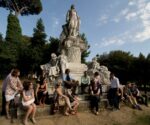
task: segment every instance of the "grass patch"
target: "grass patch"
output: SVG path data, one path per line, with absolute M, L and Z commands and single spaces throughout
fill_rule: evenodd
M 137 117 L 137 123 L 139 123 L 139 125 L 150 125 L 150 115 L 145 115 L 143 116 Z
M 114 123 L 111 125 L 121 125 L 121 123 Z
M 144 114 L 143 115 L 137 116 L 135 118 L 134 122 L 133 122 L 128 125 L 150 125 L 150 115 Z

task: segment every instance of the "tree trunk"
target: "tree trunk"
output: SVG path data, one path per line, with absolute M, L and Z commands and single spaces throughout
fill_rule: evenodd
M 144 82 L 144 90 L 146 96 L 147 93 L 146 82 Z
M 17 18 L 20 13 L 16 11 L 15 12 L 15 15 Z

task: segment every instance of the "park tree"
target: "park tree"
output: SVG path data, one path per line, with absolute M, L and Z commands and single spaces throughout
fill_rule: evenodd
M 46 37 L 47 36 L 45 32 L 45 28 L 42 20 L 41 18 L 39 19 L 38 20 L 36 26 L 33 30 L 34 31 L 33 36 L 31 39 L 31 43 L 28 48 L 25 48 L 27 52 L 28 49 L 28 53 L 24 53 L 29 55 L 25 56 L 28 58 L 28 63 L 30 63 L 29 66 L 30 64 L 30 68 L 32 72 L 36 71 L 39 67 L 39 65 L 41 65 L 43 61 L 43 56 L 45 51 L 45 47 L 47 42 Z
M 19 58 L 19 52 L 18 50 L 19 48 L 17 43 L 5 42 L 3 42 L 1 47 L 0 48 L 0 73 L 2 76 L 0 77 L 2 77 L 7 74 L 8 74 L 11 69 L 18 66 L 17 62 Z
M 3 41 L 3 37 L 1 33 L 0 34 L 0 43 L 4 42 Z
M 90 48 L 90 44 L 89 46 L 88 41 L 84 33 L 82 34 L 80 34 L 81 39 L 86 43 L 88 47 L 87 50 L 83 51 L 81 55 L 81 61 L 82 63 L 86 63 L 86 58 L 89 56 L 90 52 L 88 49 Z
M 50 42 L 49 46 L 50 46 L 49 50 L 51 50 L 48 52 L 52 53 L 56 53 L 56 55 L 60 54 L 59 49 L 60 39 L 54 37 L 50 37 L 49 42 Z
M 31 37 L 26 35 L 22 35 L 22 43 L 25 44 L 30 45 L 31 43 Z
M 150 53 L 148 54 L 146 59 L 149 61 L 150 61 Z
M 136 72 L 137 76 L 137 81 L 139 86 L 144 85 L 144 89 L 146 93 L 146 84 L 148 83 L 149 79 L 149 74 L 147 74 L 149 69 L 148 70 L 149 66 L 145 56 L 141 53 L 140 53 L 135 63 L 136 69 L 134 70 L 138 72 Z
M 0 0 L 0 7 L 6 8 L 6 9 L 11 11 L 9 12 L 14 12 L 16 16 L 20 15 L 21 13 L 21 15 L 38 14 L 42 11 L 42 5 L 40 0 Z
M 54 53 L 58 56 L 60 54 L 59 50 L 59 46 L 60 40 L 59 39 L 54 37 L 50 37 L 49 40 L 50 41 L 46 44 L 45 45 L 43 58 L 42 62 L 43 64 L 49 62 L 51 58 L 51 53 Z
M 41 18 L 39 19 L 38 20 L 36 26 L 37 27 L 33 29 L 34 33 L 33 32 L 33 36 L 31 40 L 31 43 L 33 47 L 40 47 L 44 46 L 47 41 L 46 40 L 46 36 L 47 36 L 45 32 L 45 28 L 42 20 Z
M 147 56 L 146 60 L 147 64 L 147 71 L 148 69 L 147 74 L 147 78 L 148 80 L 147 81 L 149 84 L 150 87 L 150 81 L 149 77 L 150 71 L 150 52 Z
M 126 52 L 119 50 L 117 51 L 112 51 L 108 54 L 104 53 L 104 54 L 99 56 L 98 61 L 101 64 L 99 65 L 103 65 L 107 66 L 110 71 L 115 73 L 120 79 L 120 80 L 122 83 L 126 83 L 129 78 L 130 80 L 130 68 L 133 57 L 132 53 L 131 55 L 130 52 Z
M 22 33 L 18 18 L 11 13 L 8 15 L 8 22 L 6 34 L 6 41 L 11 42 L 21 42 L 22 40 Z
M 17 61 L 18 63 L 19 57 L 19 51 L 22 39 L 22 34 L 21 29 L 18 18 L 11 13 L 8 16 L 8 22 L 6 34 L 6 38 L 4 39 L 7 41 L 3 43 L 0 55 L 0 62 L 1 66 L 0 68 L 1 74 L 5 74 L 13 68 L 18 66 Z

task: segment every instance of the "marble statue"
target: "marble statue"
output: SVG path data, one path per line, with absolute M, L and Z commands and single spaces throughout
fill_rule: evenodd
M 57 77 L 59 75 L 59 71 L 60 71 L 58 63 L 59 63 L 58 59 L 55 53 L 53 53 L 51 54 L 51 58 L 50 62 L 40 66 L 43 71 L 43 75 L 46 77 L 52 77 L 50 78 L 54 77 Z
M 92 66 L 91 68 L 93 71 L 94 74 L 97 70 L 98 72 L 100 68 L 100 64 L 97 62 L 97 58 L 95 56 L 92 60 L 92 65 L 91 63 Z
M 66 24 L 62 25 L 62 31 L 60 35 L 60 43 L 59 48 L 60 52 L 64 51 L 65 55 L 67 58 L 67 69 L 68 67 L 71 71 L 74 78 L 75 77 L 79 82 L 82 76 L 84 71 L 87 70 L 87 66 L 86 65 L 81 63 L 81 58 L 82 52 L 86 51 L 88 48 L 87 42 L 82 39 L 79 32 L 80 26 L 80 19 L 78 15 L 74 5 L 71 5 L 71 6 L 66 15 Z M 63 67 L 62 70 L 64 73 L 65 66 L 60 66 Z M 62 63 L 61 65 L 63 65 Z
M 79 34 L 79 30 L 80 20 L 79 16 L 78 16 L 76 11 L 74 5 L 71 5 L 70 11 L 69 9 L 66 16 L 66 21 L 68 25 L 68 32 L 69 30 L 68 35 L 71 36 L 77 36 Z
M 110 84 L 109 75 L 110 77 L 110 72 L 107 67 L 102 65 L 101 67 L 100 63 L 97 62 L 97 58 L 95 56 L 92 60 L 91 64 L 89 65 L 88 74 L 92 77 L 94 76 L 92 75 L 96 72 L 99 72 L 101 79 L 102 84 Z
M 61 71 L 64 75 L 66 69 L 68 68 L 68 64 L 67 66 L 68 60 L 66 54 L 65 56 L 65 51 L 63 49 L 60 56 L 59 54 L 59 58 L 58 56 L 60 65 Z
M 62 26 L 63 30 L 60 36 L 60 50 L 64 50 L 66 54 L 68 61 L 68 62 L 77 63 L 81 63 L 81 53 L 87 49 L 88 47 L 87 43 L 81 39 L 80 34 L 79 36 L 80 20 L 79 16 L 78 16 L 76 11 L 74 5 L 71 5 L 70 11 L 69 9 L 66 16 L 66 24 Z

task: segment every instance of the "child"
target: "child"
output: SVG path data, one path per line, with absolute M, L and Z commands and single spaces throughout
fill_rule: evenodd
M 33 87 L 33 83 L 29 81 L 24 81 L 23 86 L 24 87 L 23 92 L 23 96 L 22 103 L 25 108 L 26 110 L 27 108 L 27 112 L 26 113 L 23 121 L 24 125 L 28 125 L 28 119 L 31 114 L 31 119 L 33 123 L 36 123 L 35 118 L 36 109 L 36 105 L 34 103 L 35 100 Z

